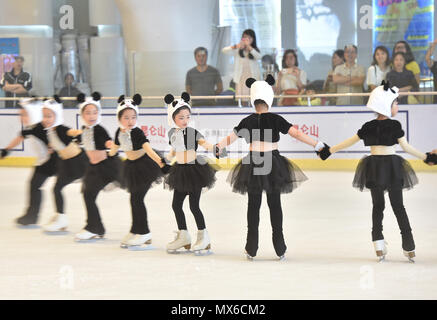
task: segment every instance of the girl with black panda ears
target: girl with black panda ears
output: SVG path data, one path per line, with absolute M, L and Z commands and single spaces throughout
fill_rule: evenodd
M 31 225 L 37 223 L 42 197 L 41 187 L 48 178 L 56 174 L 57 154 L 50 149 L 48 145 L 47 133 L 44 129 L 42 122 L 42 101 L 34 97 L 32 98 L 24 98 L 19 102 L 21 120 L 23 124 L 23 129 L 17 137 L 11 141 L 9 145 L 1 151 L 0 159 L 6 157 L 11 149 L 15 147 L 19 144 L 26 138 L 31 138 L 36 152 L 37 158 L 32 177 L 29 184 L 29 202 L 28 207 L 24 215 L 16 219 L 16 223 L 23 226 Z
M 117 115 L 119 126 L 115 134 L 115 141 L 108 156 L 115 156 L 119 148 L 123 150 L 128 158 L 123 163 L 122 184 L 129 190 L 132 215 L 132 226 L 130 232 L 122 239 L 121 248 L 136 247 L 147 247 L 152 241 L 152 236 L 148 226 L 147 215 L 147 211 L 143 201 L 147 192 L 154 183 L 161 183 L 163 173 L 167 172 L 169 166 L 162 161 L 162 156 L 155 151 L 150 145 L 149 141 L 142 130 L 137 127 L 137 119 L 139 112 L 138 107 L 142 100 L 141 95 L 135 94 L 132 99 L 121 95 L 118 100 Z
M 76 137 L 80 139 L 80 131 L 63 125 L 63 106 L 59 97 L 55 95 L 52 99 L 45 100 L 42 105 L 43 115 L 43 119 L 42 123 L 46 131 L 50 147 L 57 152 L 59 159 L 57 165 L 57 180 L 54 189 L 54 193 L 57 213 L 49 224 L 42 228 L 47 232 L 51 232 L 64 231 L 68 225 L 67 217 L 64 213 L 64 200 L 62 194 L 63 188 L 78 179 L 83 178 L 88 163 L 88 159 L 85 153 L 76 142 Z
M 105 231 L 96 203 L 97 196 L 102 189 L 108 189 L 109 184 L 119 185 L 121 166 L 121 160 L 117 157 L 108 157 L 106 150 L 112 148 L 113 142 L 105 129 L 100 125 L 101 119 L 101 106 L 100 102 L 101 96 L 99 92 L 94 92 L 91 97 L 87 97 L 82 93 L 77 96 L 77 100 L 79 103 L 79 110 L 83 125 L 81 130 L 82 144 L 89 159 L 89 163 L 84 177 L 82 190 L 87 212 L 87 224 L 83 230 L 75 236 L 75 241 L 85 241 L 97 238 L 103 238 Z
M 199 145 L 207 150 L 217 153 L 217 147 L 207 142 L 202 134 L 194 128 L 188 126 L 191 115 L 191 107 L 189 104 L 190 97 L 188 93 L 184 92 L 179 100 L 175 100 L 172 94 L 165 95 L 165 103 L 167 104 L 168 118 L 168 124 L 172 127 L 169 131 L 169 143 L 172 147 L 170 152 L 167 156 L 167 160 L 171 160 L 176 157 L 176 164 L 171 167 L 169 174 L 165 179 L 165 186 L 174 191 L 172 206 L 175 213 L 178 228 L 177 235 L 174 240 L 167 245 L 167 251 L 172 254 L 181 248 L 191 249 L 191 239 L 187 229 L 183 207 L 183 203 L 186 197 L 189 196 L 190 209 L 194 216 L 198 230 L 197 235 L 197 240 L 192 249 L 197 254 L 208 254 L 211 247 L 209 235 L 206 229 L 204 217 L 199 205 L 202 188 L 211 188 L 214 184 L 216 180 L 215 175 L 216 171 L 207 161 L 204 157 L 197 155 L 196 151 Z
M 247 213 L 248 225 L 247 240 L 245 248 L 247 257 L 250 261 L 256 256 L 258 245 L 258 237 L 259 215 L 263 191 L 267 192 L 267 200 L 270 211 L 270 215 L 273 232 L 273 243 L 277 256 L 283 261 L 286 247 L 283 235 L 282 224 L 283 216 L 280 197 L 282 193 L 289 193 L 296 189 L 300 183 L 304 182 L 307 178 L 297 165 L 281 155 L 278 150 L 279 133 L 288 134 L 292 137 L 319 150 L 323 148 L 323 143 L 314 140 L 296 128 L 280 115 L 269 112 L 273 101 L 274 95 L 272 87 L 276 81 L 270 74 L 265 81 L 257 81 L 252 78 L 247 79 L 246 84 L 250 89 L 251 103 L 255 112 L 242 120 L 230 135 L 222 140 L 218 145 L 220 149 L 231 144 L 239 138 L 245 138 L 246 142 L 250 144 L 250 153 L 245 157 L 229 172 L 228 180 L 236 193 L 248 194 L 248 208 Z
M 325 146 L 320 153 L 321 160 L 326 160 L 331 154 L 352 146 L 362 139 L 365 145 L 371 147 L 371 155 L 363 158 L 358 164 L 352 185 L 360 190 L 370 189 L 373 203 L 372 220 L 373 224 L 372 231 L 372 238 L 376 254 L 380 261 L 384 260 L 387 253 L 386 243 L 382 232 L 383 213 L 385 206 L 384 192 L 388 192 L 391 205 L 397 219 L 402 234 L 402 246 L 404 254 L 410 261 L 414 263 L 415 251 L 415 245 L 408 217 L 403 204 L 402 189 L 411 189 L 418 181 L 415 172 L 406 160 L 396 154 L 395 145 L 399 144 L 404 151 L 422 160 L 428 164 L 437 164 L 437 155 L 429 153 L 425 154 L 417 150 L 408 144 L 400 122 L 392 119 L 398 112 L 398 102 L 399 90 L 396 86 L 391 88 L 388 82 L 383 81 L 381 86 L 374 89 L 370 95 L 367 107 L 376 113 L 377 118 L 364 124 L 357 134 L 333 147 Z

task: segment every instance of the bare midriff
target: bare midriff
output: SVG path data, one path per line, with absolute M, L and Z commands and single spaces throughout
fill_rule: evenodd
M 371 154 L 374 155 L 391 155 L 396 153 L 395 148 L 395 146 L 371 146 Z
M 74 142 L 70 142 L 65 148 L 57 152 L 61 159 L 65 160 L 73 158 L 80 154 L 82 151 L 80 147 L 75 143 Z
M 107 154 L 105 150 L 93 150 L 91 151 L 86 151 L 86 153 L 88 157 L 91 164 L 96 164 L 107 159 Z
M 140 149 L 138 150 L 130 151 L 126 151 L 125 153 L 127 157 L 128 160 L 134 161 L 142 157 L 146 153 L 144 149 Z
M 197 154 L 195 150 L 189 150 L 187 151 L 179 151 L 175 153 L 177 163 L 182 164 L 193 162 L 196 158 Z
M 261 152 L 267 152 L 271 151 L 276 150 L 278 149 L 278 145 L 277 142 L 273 143 L 272 142 L 258 141 L 253 141 L 250 145 L 250 151 Z

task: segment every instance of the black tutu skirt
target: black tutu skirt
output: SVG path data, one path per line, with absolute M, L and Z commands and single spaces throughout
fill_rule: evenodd
M 177 163 L 172 166 L 168 174 L 165 178 L 164 186 L 169 189 L 188 193 L 204 189 L 209 189 L 214 186 L 216 179 L 215 175 L 217 171 L 214 167 L 209 164 L 207 158 L 198 155 L 195 161 L 190 163 L 182 164 Z
M 130 193 L 139 191 L 144 190 L 145 186 L 151 187 L 153 183 L 154 184 L 158 184 L 162 182 L 162 178 L 163 174 L 158 164 L 153 160 L 146 154 L 136 160 L 132 160 L 126 159 L 123 164 L 122 169 L 122 186 L 127 189 Z M 161 154 L 157 152 L 159 156 Z
M 384 190 L 395 188 L 410 189 L 418 183 L 418 179 L 411 165 L 403 158 L 397 155 L 371 155 L 361 159 L 356 169 L 355 176 L 353 182 L 353 187 L 358 188 L 361 192 L 365 189 L 380 188 Z
M 54 152 L 50 154 L 50 158 L 44 163 L 40 165 L 35 167 L 35 171 L 40 174 L 48 176 L 52 176 L 56 175 L 57 171 L 58 156 L 56 152 Z
M 102 161 L 97 164 L 88 164 L 83 181 L 82 192 L 86 189 L 90 190 L 94 190 L 99 189 L 105 186 L 104 190 L 107 191 L 114 189 L 117 187 L 121 187 L 122 183 L 122 162 L 118 156 L 113 157 L 109 157 Z
M 286 158 L 280 155 L 279 150 L 275 150 L 267 152 L 251 152 L 236 164 L 229 174 L 227 180 L 231 185 L 234 192 L 243 194 L 248 193 L 261 193 L 264 191 L 267 193 L 289 193 L 296 189 L 300 184 L 308 179 L 298 166 Z
M 74 157 L 69 159 L 64 160 L 58 157 L 57 166 L 57 177 L 64 177 L 68 179 L 75 179 L 73 180 L 79 179 L 83 177 L 85 173 L 89 163 L 88 157 L 84 151 L 81 151 L 81 153 Z

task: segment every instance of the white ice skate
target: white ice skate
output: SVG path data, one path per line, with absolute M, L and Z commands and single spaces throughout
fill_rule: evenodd
M 180 253 L 182 251 L 178 251 L 179 249 L 184 248 L 188 251 L 185 252 L 190 252 L 189 250 L 191 247 L 191 239 L 189 234 L 187 230 L 180 230 L 174 232 L 178 235 L 176 235 L 175 239 L 171 242 L 167 244 L 167 252 L 172 254 L 176 253 Z
M 414 250 L 410 251 L 406 251 L 404 250 L 403 252 L 406 257 L 408 258 L 409 262 L 414 263 L 415 263 L 415 259 L 414 261 L 415 256 L 415 252 Z
M 210 251 L 211 247 L 209 235 L 206 229 L 203 230 L 198 230 L 197 235 L 197 240 L 192 249 L 196 255 L 200 256 L 201 255 L 208 255 L 213 253 Z
M 121 241 L 120 246 L 122 248 L 127 248 L 128 246 L 127 242 L 135 236 L 136 235 L 132 233 L 128 233 L 126 236 L 125 235 Z
M 133 250 L 147 250 L 151 249 L 152 239 L 152 235 L 150 232 L 146 234 L 136 234 L 126 242 L 128 249 Z
M 278 260 L 281 261 L 285 261 L 286 260 L 285 255 L 286 254 L 279 256 Z
M 379 262 L 381 262 L 385 260 L 385 257 L 387 253 L 387 248 L 386 246 L 387 242 L 383 239 L 381 240 L 379 240 L 373 241 L 374 246 L 376 254 L 379 260 Z
M 253 261 L 254 257 L 250 255 L 247 251 L 245 251 L 246 259 L 250 261 Z
M 98 239 L 102 239 L 104 236 L 90 232 L 84 229 L 80 232 L 76 234 L 74 239 L 76 242 L 89 241 Z
M 56 214 L 52 219 L 48 225 L 43 226 L 43 230 L 46 232 L 55 232 L 66 231 L 68 224 L 67 216 L 64 214 Z

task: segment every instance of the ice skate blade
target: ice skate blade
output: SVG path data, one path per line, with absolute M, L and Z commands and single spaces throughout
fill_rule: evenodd
M 78 243 L 94 243 L 105 239 L 104 236 L 97 235 L 91 238 L 87 239 L 74 238 L 74 241 Z
M 147 251 L 156 249 L 153 245 L 149 244 L 145 244 L 141 245 L 128 245 L 127 248 L 130 251 Z
M 207 249 L 203 250 L 195 250 L 193 251 L 195 256 L 205 256 L 212 255 L 213 253 L 210 249 Z
M 254 257 L 250 256 L 246 251 L 245 253 L 246 259 L 249 261 L 253 261 L 254 259 Z
M 378 261 L 376 262 L 381 263 L 385 262 L 385 255 L 381 256 L 378 256 Z
M 174 249 L 176 250 L 171 249 L 167 249 L 167 253 L 170 254 L 178 255 L 179 254 L 190 254 L 194 252 L 189 249 L 182 250 L 182 248 L 179 249 Z
M 65 229 L 67 228 L 64 228 L 58 231 L 51 231 L 43 230 L 44 234 L 48 235 L 53 236 L 68 235 L 70 233 Z
M 16 224 L 16 227 L 19 229 L 41 229 L 41 226 L 35 223 L 36 224 L 30 224 L 24 225 L 20 224 Z
M 415 262 L 414 258 L 416 257 L 415 252 L 416 251 L 409 251 L 411 252 L 404 251 L 404 255 L 408 258 L 409 262 L 414 263 L 415 263 Z
M 285 255 L 283 255 L 279 257 L 278 260 L 281 261 L 285 261 L 286 260 Z

